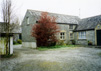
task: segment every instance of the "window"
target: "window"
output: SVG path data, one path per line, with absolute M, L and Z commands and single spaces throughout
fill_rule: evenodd
M 73 39 L 73 33 L 70 33 L 70 39 Z
M 86 39 L 86 32 L 85 31 L 83 32 L 79 32 L 79 39 Z
M 65 32 L 60 32 L 60 38 L 61 40 L 65 40 L 66 36 L 65 38 Z
M 98 25 L 97 27 L 99 30 L 100 26 L 100 25 Z
M 29 17 L 27 17 L 27 24 L 29 24 Z
M 69 29 L 73 29 L 73 25 L 69 25 Z

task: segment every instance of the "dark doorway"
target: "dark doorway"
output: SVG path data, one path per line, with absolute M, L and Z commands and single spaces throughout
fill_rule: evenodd
M 99 46 L 100 45 L 101 47 L 101 30 L 97 30 L 97 45 Z
M 22 37 L 20 33 L 19 35 L 19 39 L 23 40 L 22 39 Z

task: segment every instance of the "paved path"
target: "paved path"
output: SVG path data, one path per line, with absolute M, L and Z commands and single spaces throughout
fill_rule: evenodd
M 53 50 L 41 51 L 33 49 L 25 48 L 21 48 L 17 47 L 19 48 L 14 48 L 14 56 L 12 58 L 6 59 L 1 59 L 1 63 L 0 67 L 1 71 L 101 71 L 101 49 L 95 48 L 88 48 L 84 47 L 76 48 L 61 48 Z

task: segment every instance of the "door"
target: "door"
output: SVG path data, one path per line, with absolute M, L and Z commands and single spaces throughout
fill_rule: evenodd
M 101 30 L 97 30 L 97 45 L 99 46 L 100 45 L 101 47 Z

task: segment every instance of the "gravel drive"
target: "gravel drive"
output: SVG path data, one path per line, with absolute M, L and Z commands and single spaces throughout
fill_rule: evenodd
M 18 47 L 20 48 L 14 48 L 14 56 L 10 58 L 4 58 L 0 59 L 1 63 L 0 61 L 0 70 L 3 71 L 101 71 L 101 49 L 95 48 L 80 47 L 76 48 L 70 48 L 70 47 L 55 49 L 54 51 L 54 49 L 43 51 L 35 50 L 37 49 L 24 48 Z

